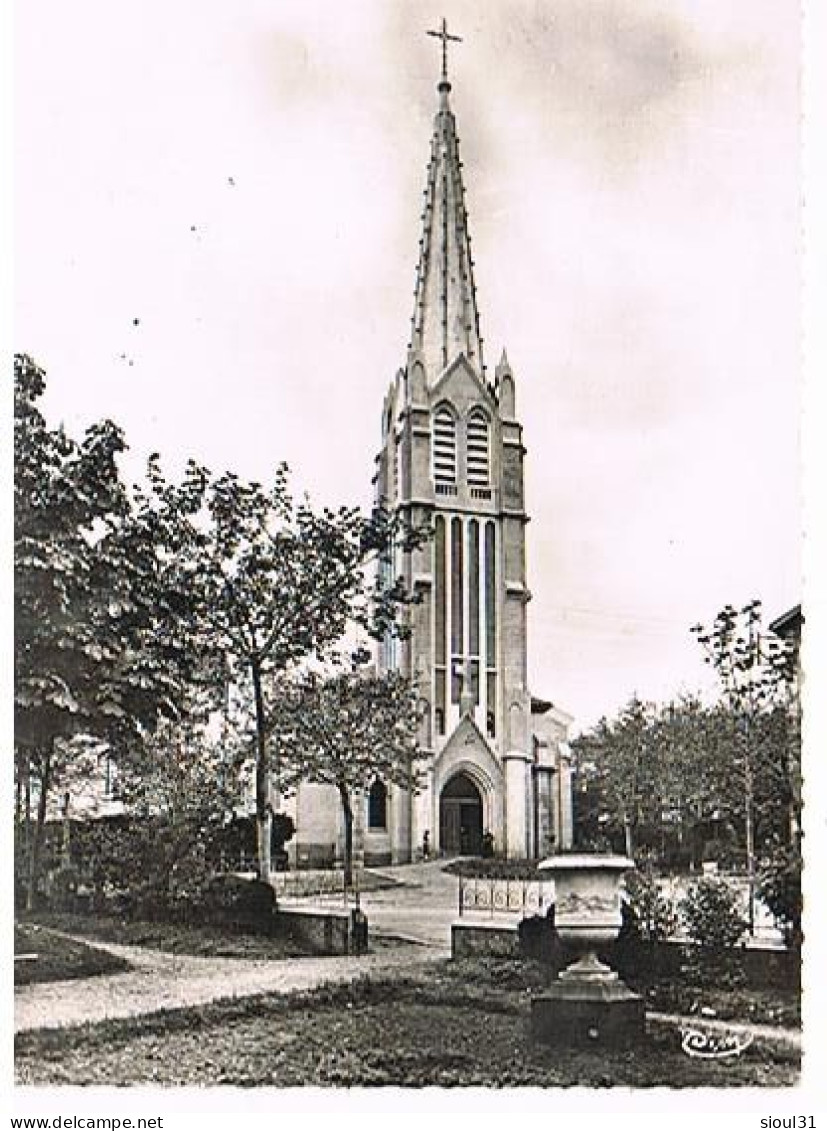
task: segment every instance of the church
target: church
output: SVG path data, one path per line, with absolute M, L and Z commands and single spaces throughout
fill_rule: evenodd
M 529 592 L 526 567 L 525 448 L 516 409 L 516 381 L 504 350 L 491 381 L 484 361 L 456 120 L 450 104 L 446 54 L 448 35 L 444 22 L 441 31 L 443 62 L 427 172 L 412 321 L 404 364 L 391 383 L 382 405 L 381 444 L 373 476 L 377 500 L 400 511 L 413 525 L 430 525 L 432 539 L 387 565 L 418 598 L 410 611 L 409 638 L 384 640 L 377 659 L 380 671 L 399 670 L 418 685 L 422 710 L 420 742 L 427 755 L 424 786 L 414 793 L 376 781 L 355 807 L 354 856 L 368 866 L 413 861 L 429 854 L 479 854 L 485 848 L 509 859 L 536 858 L 572 846 L 571 768 L 567 736 L 572 717 L 529 690 L 527 658 Z M 342 858 L 343 830 L 337 795 L 331 786 L 302 784 L 295 799 L 296 836 L 289 847 L 293 867 L 325 867 Z

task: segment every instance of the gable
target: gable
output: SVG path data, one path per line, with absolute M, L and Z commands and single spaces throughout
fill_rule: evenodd
M 444 371 L 431 390 L 431 402 L 434 406 L 442 400 L 449 401 L 460 414 L 464 415 L 473 404 L 483 404 L 494 418 L 497 414 L 497 406 L 490 392 L 476 371 L 463 354 L 459 354 Z
M 434 768 L 439 778 L 444 781 L 455 772 L 466 770 L 471 766 L 476 767 L 495 790 L 504 785 L 501 767 L 488 742 L 472 718 L 466 714 L 460 721 L 434 762 Z

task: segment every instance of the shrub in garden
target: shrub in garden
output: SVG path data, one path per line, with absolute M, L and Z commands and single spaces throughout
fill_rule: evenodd
M 243 858 L 255 859 L 257 850 L 257 837 L 255 816 L 235 816 L 215 830 L 210 843 L 209 858 L 218 870 L 228 867 L 236 867 Z M 271 826 L 271 850 L 273 859 L 277 868 L 286 864 L 287 855 L 283 846 L 294 837 L 295 823 L 288 813 L 278 812 L 273 815 Z
M 677 917 L 674 903 L 661 889 L 657 875 L 651 867 L 632 872 L 626 879 L 625 886 L 628 898 L 627 906 L 631 916 L 631 932 L 641 939 L 648 941 L 657 941 L 667 939 L 675 933 L 677 922 Z
M 720 877 L 706 876 L 691 886 L 679 907 L 690 938 L 699 946 L 688 954 L 684 972 L 695 985 L 734 989 L 745 984 L 745 974 L 734 948 L 743 936 L 747 923 L 741 910 L 738 893 Z
M 709 875 L 701 879 L 690 887 L 680 905 L 680 909 L 690 938 L 701 946 L 718 950 L 732 948 L 741 940 L 747 925 L 739 906 L 739 897 L 732 887 L 723 880 Z
M 520 952 L 522 956 L 542 961 L 548 962 L 555 950 L 559 948 L 553 926 L 548 916 L 535 915 L 521 919 L 518 925 L 518 933 Z
M 801 887 L 802 859 L 799 846 L 778 844 L 760 869 L 758 889 L 760 896 L 774 916 L 777 922 L 783 926 L 788 943 L 798 943 L 801 937 L 802 895 Z
M 205 887 L 199 901 L 198 917 L 205 922 L 226 924 L 267 929 L 271 926 L 275 908 L 275 893 L 271 885 L 261 881 L 233 875 L 215 876 Z

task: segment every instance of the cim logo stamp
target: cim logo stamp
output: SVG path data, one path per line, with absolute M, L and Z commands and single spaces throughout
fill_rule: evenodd
M 714 1032 L 694 1029 L 681 1030 L 681 1046 L 683 1051 L 691 1057 L 707 1059 L 719 1059 L 741 1055 L 753 1042 L 753 1034 L 725 1030 Z

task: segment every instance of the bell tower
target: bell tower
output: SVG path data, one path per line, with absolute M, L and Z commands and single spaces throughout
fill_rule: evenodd
M 380 645 L 379 668 L 400 670 L 418 683 L 423 711 L 420 742 L 431 755 L 425 788 L 415 795 L 391 790 L 390 848 L 393 860 L 411 859 L 426 838 L 432 851 L 479 853 L 484 837 L 493 841 L 494 852 L 514 858 L 542 855 L 571 841 L 570 779 L 565 738 L 570 717 L 529 695 L 527 665 L 526 525 L 523 435 L 515 410 L 515 378 L 504 350 L 490 381 L 484 358 L 459 142 L 447 70 L 447 43 L 460 41 L 442 30 L 428 33 L 442 40 L 442 64 L 424 193 L 413 313 L 405 363 L 391 384 L 382 409 L 382 439 L 374 480 L 377 498 L 400 510 L 414 525 L 429 524 L 432 540 L 386 565 L 419 595 L 410 612 L 410 638 L 400 642 L 388 639 Z

